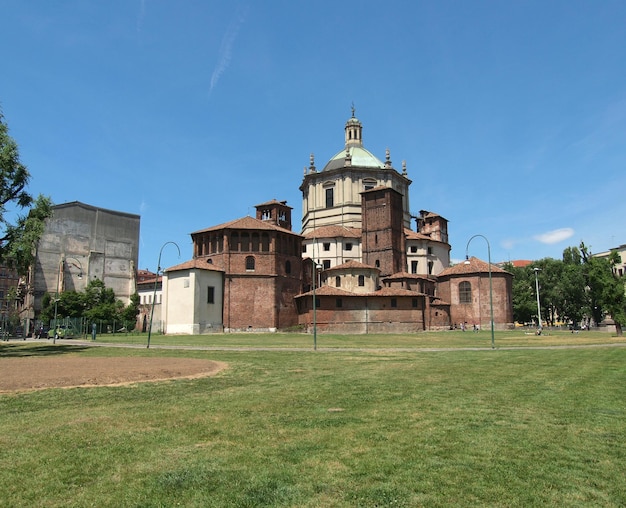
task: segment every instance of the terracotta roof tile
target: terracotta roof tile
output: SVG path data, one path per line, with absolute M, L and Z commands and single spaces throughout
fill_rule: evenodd
M 483 261 L 475 257 L 470 257 L 468 261 L 465 261 L 445 269 L 438 275 L 439 278 L 451 275 L 458 275 L 480 273 L 489 273 L 489 263 Z M 491 268 L 491 273 L 509 273 L 492 263 Z
M 287 233 L 298 236 L 298 234 L 288 229 L 277 226 L 271 223 L 248 216 L 235 220 L 190 233 L 193 235 L 206 232 L 217 231 L 227 229 L 234 229 L 265 230 L 272 230 Z
M 429 280 L 434 281 L 435 277 L 433 276 L 429 276 L 422 274 L 413 274 L 406 272 L 397 272 L 399 273 L 392 274 L 381 279 L 384 280 L 400 280 L 404 279 L 421 280 Z
M 333 267 L 324 270 L 325 272 L 337 270 L 347 270 L 352 269 L 365 270 L 376 270 L 380 273 L 380 269 L 354 260 L 349 260 L 349 261 Z
M 260 207 L 274 205 L 278 204 L 281 205 L 287 206 L 287 201 L 279 201 L 275 199 L 270 200 L 270 201 L 256 205 L 254 206 L 256 207 Z M 291 209 L 293 207 L 287 207 Z
M 405 237 L 408 239 L 414 239 L 419 240 L 417 239 L 426 240 L 431 240 L 433 239 L 429 236 L 406 228 L 404 229 Z
M 527 260 L 514 260 L 509 262 L 515 267 L 523 268 L 531 264 L 532 264 L 533 261 Z
M 306 239 L 333 238 L 337 237 L 346 238 L 361 238 L 361 230 L 357 228 L 346 227 L 337 225 L 330 225 L 317 228 L 305 236 Z
M 185 270 L 194 269 L 200 269 L 212 271 L 224 272 L 224 270 L 217 267 L 209 263 L 207 263 L 206 258 L 195 258 L 180 264 L 170 267 L 163 271 L 170 273 L 169 272 Z
M 444 217 L 437 213 L 423 210 L 420 212 L 422 218 L 436 218 L 438 217 L 443 219 L 446 220 Z

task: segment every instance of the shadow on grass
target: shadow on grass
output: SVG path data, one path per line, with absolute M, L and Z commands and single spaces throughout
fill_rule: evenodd
M 9 358 L 43 356 L 59 355 L 69 353 L 79 352 L 88 349 L 86 346 L 74 345 L 62 345 L 44 344 L 35 346 L 20 344 L 2 343 L 0 346 L 0 358 Z

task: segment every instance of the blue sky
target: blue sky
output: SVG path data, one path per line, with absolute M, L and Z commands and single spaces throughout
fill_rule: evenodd
M 319 168 L 343 147 L 344 125 L 353 102 L 363 126 L 364 146 L 383 160 L 388 147 L 396 169 L 405 159 L 411 184 L 410 209 L 435 211 L 448 219 L 453 260 L 463 259 L 469 238 L 478 233 L 489 239 L 492 261 L 560 257 L 564 248 L 584 242 L 596 253 L 626 243 L 626 2 L 620 1 L 344 1 L 80 0 L 0 0 L 0 43 L 5 57 L 0 72 L 0 107 L 32 175 L 31 192 L 50 196 L 56 204 L 74 201 L 141 215 L 140 267 L 155 270 L 160 248 L 170 240 L 181 247 L 180 259 L 173 245 L 163 249 L 162 266 L 170 266 L 193 256 L 189 233 L 254 213 L 254 205 L 273 199 L 286 200 L 293 209 L 294 229 L 300 232 L 302 171 L 312 151 Z M 470 243 L 470 254 L 487 259 L 486 243 L 478 239 Z

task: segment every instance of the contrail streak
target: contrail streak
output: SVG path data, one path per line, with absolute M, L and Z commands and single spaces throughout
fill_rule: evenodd
M 212 73 L 210 84 L 209 95 L 210 95 L 222 75 L 229 66 L 232 56 L 232 49 L 240 28 L 243 24 L 245 20 L 247 9 L 241 12 L 240 12 L 236 19 L 230 24 L 224 36 L 220 47 L 218 63 Z

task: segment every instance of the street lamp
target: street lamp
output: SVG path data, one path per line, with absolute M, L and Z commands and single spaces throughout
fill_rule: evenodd
M 317 270 L 322 268 L 322 265 L 312 260 L 312 278 L 313 308 L 312 306 L 313 314 L 313 328 L 314 350 L 318 349 L 317 348 L 317 331 L 316 308 L 316 286 Z
M 536 286 L 536 298 L 537 302 L 538 320 L 538 335 L 540 335 L 542 331 L 542 325 L 540 305 L 539 285 L 538 282 L 538 273 L 542 269 L 535 267 L 534 270 Z
M 159 254 L 153 294 L 152 305 L 148 334 L 147 348 L 151 347 L 150 346 L 151 334 L 155 303 L 156 301 L 156 297 L 159 273 L 161 269 L 161 258 L 162 252 L 165 246 L 169 244 L 176 246 L 178 253 L 180 259 L 180 248 L 174 241 L 169 241 L 162 245 Z
M 491 266 L 490 245 L 488 239 L 484 235 L 478 234 L 471 237 L 468 241 L 466 247 L 466 259 L 465 263 L 469 265 L 469 260 L 468 251 L 470 243 L 474 238 L 479 237 L 483 238 L 486 241 L 488 250 L 488 266 L 489 288 L 490 304 L 491 326 L 491 345 L 492 349 L 495 349 L 494 323 L 493 300 L 492 275 Z
M 81 262 L 77 259 L 73 257 L 62 257 L 59 264 L 57 275 L 57 283 L 55 295 L 54 313 L 53 328 L 53 344 L 56 344 L 57 330 L 58 300 L 59 302 L 59 291 L 60 279 L 61 271 L 64 270 L 65 263 L 65 259 L 71 259 L 77 262 L 79 266 L 80 271 L 78 275 L 78 279 L 82 279 L 83 270 Z

